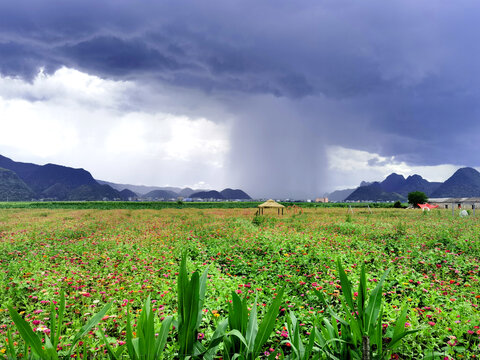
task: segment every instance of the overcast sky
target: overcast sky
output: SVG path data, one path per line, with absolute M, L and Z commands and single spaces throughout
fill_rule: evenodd
M 480 45 L 477 32 L 480 16 L 479 1 L 381 1 L 306 0 L 302 1 L 191 1 L 55 0 L 31 1 L 0 1 L 0 154 L 16 160 L 43 164 L 49 162 L 88 169 L 95 178 L 122 183 L 202 187 L 220 190 L 226 187 L 242 188 L 254 197 L 314 197 L 332 189 L 358 186 L 361 180 L 380 180 L 393 171 L 405 175 L 417 173 L 430 180 L 443 181 L 461 166 L 479 167 Z

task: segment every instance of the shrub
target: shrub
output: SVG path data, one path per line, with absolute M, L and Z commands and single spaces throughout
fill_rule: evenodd
M 396 208 L 403 208 L 402 203 L 398 200 L 394 203 L 393 207 Z
M 265 216 L 261 215 L 255 215 L 252 221 L 253 224 L 257 226 L 259 226 L 263 224 L 265 222 L 266 218 Z

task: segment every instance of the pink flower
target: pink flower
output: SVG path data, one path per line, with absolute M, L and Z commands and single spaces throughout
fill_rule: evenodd
M 429 321 L 428 324 L 432 326 L 436 325 L 436 323 L 432 321 Z

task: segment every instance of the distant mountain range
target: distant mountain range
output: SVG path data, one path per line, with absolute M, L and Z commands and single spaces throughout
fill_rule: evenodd
M 86 170 L 73 168 L 55 164 L 40 165 L 29 163 L 17 162 L 4 156 L 0 155 L 0 201 L 26 201 L 35 200 L 80 201 L 117 200 L 176 200 L 180 198 L 186 199 L 223 200 L 250 200 L 250 196 L 240 189 L 232 189 L 228 188 L 220 191 L 205 189 L 199 189 L 121 184 L 96 179 Z M 328 195 L 330 201 L 406 201 L 409 192 L 416 191 L 424 191 L 429 198 L 466 197 L 480 197 L 480 173 L 475 169 L 467 167 L 458 170 L 444 182 L 430 182 L 418 175 L 413 175 L 406 177 L 393 173 L 380 182 L 362 182 L 358 188 L 354 189 L 337 190 Z
M 225 200 L 250 199 L 248 195 L 241 190 L 226 189 L 220 192 L 201 189 L 195 190 L 190 188 L 166 187 L 120 184 L 94 179 L 88 171 L 54 164 L 39 165 L 31 163 L 16 162 L 0 154 L 0 201 L 58 200 L 79 201 L 120 200 L 134 200 L 138 199 L 153 200 L 175 200 L 180 197 L 185 198 L 218 199 Z
M 251 199 L 250 196 L 243 191 L 239 189 L 233 189 L 227 188 L 220 192 L 213 190 L 209 191 L 205 191 L 195 192 L 189 196 L 193 199 L 198 198 L 205 199 L 226 200 L 228 199 L 247 200 Z
M 406 201 L 408 194 L 413 191 L 419 191 L 424 192 L 429 198 L 462 197 L 480 197 L 480 174 L 477 170 L 468 167 L 459 169 L 449 178 L 444 182 L 430 182 L 418 175 L 411 175 L 406 178 L 400 174 L 393 173 L 386 177 L 383 181 L 370 183 L 364 182 L 356 189 L 352 189 L 338 190 L 329 194 L 330 201 Z
M 252 198 L 242 190 L 238 189 L 233 189 L 227 188 L 219 192 L 215 190 L 198 189 L 171 187 L 166 187 L 146 186 L 140 185 L 120 184 L 99 180 L 96 181 L 99 183 L 109 185 L 116 189 L 127 189 L 136 193 L 141 198 L 154 200 L 161 199 L 167 200 L 170 199 L 175 199 L 179 197 L 185 198 L 198 199 L 230 200 L 248 200 Z

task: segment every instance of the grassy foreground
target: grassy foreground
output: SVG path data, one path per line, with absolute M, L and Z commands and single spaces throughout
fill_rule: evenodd
M 401 310 L 407 308 L 405 328 L 420 329 L 410 336 L 390 355 L 394 358 L 472 358 L 480 355 L 480 287 L 479 283 L 480 235 L 479 217 L 452 218 L 450 212 L 438 210 L 427 213 L 415 210 L 373 209 L 356 209 L 353 214 L 342 208 L 292 209 L 284 218 L 271 215 L 253 220 L 254 209 L 182 209 L 153 210 L 0 209 L 0 355 L 7 355 L 9 329 L 17 353 L 25 353 L 23 342 L 7 310 L 9 304 L 39 333 L 48 333 L 53 304 L 57 307 L 65 293 L 65 329 L 56 350 L 68 352 L 75 334 L 106 304 L 113 304 L 100 322 L 81 339 L 72 353 L 79 357 L 109 356 L 99 329 L 106 335 L 112 348 L 124 346 L 127 335 L 127 315 L 135 322 L 142 314 L 141 308 L 148 296 L 155 316 L 155 331 L 161 331 L 160 320 L 171 317 L 178 319 L 177 282 L 182 251 L 188 251 L 188 272 L 207 270 L 206 289 L 198 331 L 198 340 L 207 344 L 228 314 L 234 293 L 251 309 L 256 306 L 261 320 L 280 291 L 284 291 L 274 328 L 259 356 L 264 357 L 278 349 L 288 356 L 292 351 L 292 332 L 297 331 L 306 342 L 313 326 L 327 316 L 327 309 L 316 292 L 321 292 L 334 310 L 341 314 L 345 287 L 335 261 L 339 259 L 355 290 L 359 283 L 361 267 L 365 265 L 368 292 L 374 289 L 387 269 L 391 269 L 385 280 L 382 293 L 384 307 L 380 322 L 387 343 Z M 179 357 L 178 334 L 170 330 L 165 347 L 165 358 Z M 290 310 L 298 320 L 296 330 L 292 329 Z

